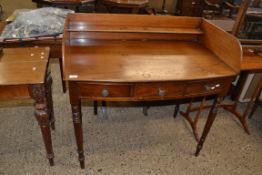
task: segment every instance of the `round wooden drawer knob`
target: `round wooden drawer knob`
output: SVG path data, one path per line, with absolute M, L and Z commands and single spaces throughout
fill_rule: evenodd
M 103 97 L 107 97 L 109 95 L 109 91 L 108 90 L 104 88 L 101 92 L 101 94 Z
M 165 90 L 160 88 L 158 90 L 158 94 L 160 97 L 164 97 L 165 95 Z

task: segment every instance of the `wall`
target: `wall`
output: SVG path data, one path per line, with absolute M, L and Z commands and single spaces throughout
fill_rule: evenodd
M 15 9 L 20 9 L 27 8 L 29 9 L 36 8 L 35 2 L 34 4 L 32 1 L 33 0 L 0 0 L 0 2 L 3 8 L 5 17 L 9 16 Z

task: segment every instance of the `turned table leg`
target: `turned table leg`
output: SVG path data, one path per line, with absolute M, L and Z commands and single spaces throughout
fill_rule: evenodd
M 78 89 L 74 87 L 75 85 L 75 84 L 70 82 L 69 85 L 69 89 L 70 101 L 71 105 L 73 122 L 74 128 L 75 137 L 77 146 L 78 157 L 80 164 L 80 166 L 83 170 L 85 167 L 85 161 L 83 145 L 83 139 L 82 122 L 82 118 L 81 105 L 81 101 L 78 96 L 77 90 Z
M 217 103 L 218 99 L 218 97 L 216 97 L 210 110 L 205 126 L 201 137 L 198 143 L 197 148 L 195 154 L 195 156 L 198 156 L 202 148 L 206 138 L 214 121 L 216 117 L 218 108 L 218 104 L 219 104 L 221 100 L 222 102 L 222 98 L 219 98 L 219 103 Z
M 41 129 L 41 131 L 45 146 L 47 154 L 47 157 L 49 160 L 50 165 L 53 166 L 54 164 L 54 156 L 52 144 L 50 127 L 49 126 L 49 118 L 47 110 L 47 101 L 45 92 L 45 86 L 46 85 L 42 84 L 31 85 L 31 95 L 32 97 L 35 101 L 34 105 L 35 109 L 35 116 Z

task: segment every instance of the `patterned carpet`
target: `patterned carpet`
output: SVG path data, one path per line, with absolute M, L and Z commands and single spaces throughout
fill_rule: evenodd
M 49 167 L 45 152 L 39 127 L 33 115 L 32 101 L 4 102 L 0 102 L 0 175 L 16 175 L 20 174 L 27 175 L 99 175 L 144 175 L 148 174 L 161 175 L 172 175 L 170 174 L 189 175 L 261 175 L 262 169 L 262 108 L 258 109 L 252 119 L 249 120 L 249 124 L 252 135 L 247 135 L 234 117 L 228 112 L 220 110 L 216 120 L 208 136 L 203 149 L 199 157 L 195 157 L 196 142 L 194 139 L 188 123 L 179 115 L 175 120 L 172 116 L 175 105 L 152 106 L 149 110 L 148 116 L 144 116 L 142 112 L 142 108 L 133 104 L 111 104 L 108 108 L 109 120 L 102 120 L 100 107 L 98 116 L 93 115 L 93 109 L 91 103 L 85 102 L 83 106 L 83 118 L 84 146 L 86 157 L 86 168 L 81 170 L 78 163 L 69 102 L 68 94 L 63 94 L 61 88 L 58 62 L 53 60 L 51 63 L 51 68 L 54 81 L 53 88 L 53 94 L 56 122 L 56 130 L 52 132 L 53 145 L 55 154 L 55 167 Z M 199 132 L 202 129 L 206 118 L 206 112 L 204 112 L 199 124 Z

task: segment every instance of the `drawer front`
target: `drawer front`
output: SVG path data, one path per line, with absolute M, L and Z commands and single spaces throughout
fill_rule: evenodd
M 109 97 L 130 97 L 131 87 L 130 85 L 122 85 L 102 84 L 80 84 L 79 88 L 80 96 L 85 97 L 100 97 L 104 98 Z
M 143 83 L 141 84 L 137 84 L 135 87 L 134 93 L 136 97 L 140 97 L 157 98 L 174 97 L 183 96 L 183 84 L 179 83 Z
M 198 81 L 190 83 L 187 83 L 186 91 L 185 95 L 187 96 L 202 95 L 210 94 L 214 94 L 218 93 L 223 90 L 224 85 L 225 85 L 222 80 L 214 80 L 210 81 L 206 80 L 207 81 Z

